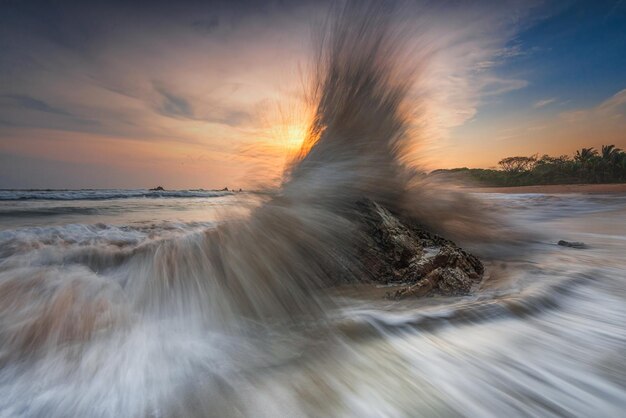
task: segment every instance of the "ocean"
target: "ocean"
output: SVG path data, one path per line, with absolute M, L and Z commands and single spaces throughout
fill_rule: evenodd
M 0 190 L 0 229 L 9 229 L 18 226 L 52 226 L 59 225 L 100 223 L 116 225 L 171 221 L 189 222 L 194 221 L 206 221 L 208 211 L 215 206 L 225 207 L 234 195 L 245 196 L 234 192 L 194 190 L 166 191 L 105 189 L 95 190 Z
M 528 231 L 532 239 L 501 250 L 486 249 L 487 274 L 480 289 L 471 296 L 420 298 L 396 302 L 353 291 L 349 296 L 329 290 L 310 296 L 323 305 L 324 313 L 256 317 L 239 313 L 240 298 L 213 282 L 220 280 L 210 257 L 213 236 L 208 233 L 224 223 L 250 223 L 250 213 L 264 199 L 247 194 L 182 191 L 157 195 L 149 191 L 1 192 L 0 217 L 0 416 L 358 416 L 620 416 L 626 408 L 626 257 L 626 196 L 480 194 L 475 196 L 490 207 L 502 209 L 517 228 Z M 244 248 L 230 260 L 235 270 L 244 266 L 273 239 L 271 235 Z M 252 306 L 263 304 L 269 290 L 260 286 L 246 292 Z M 585 250 L 555 245 L 559 239 L 585 242 Z M 253 264 L 263 269 L 267 259 Z

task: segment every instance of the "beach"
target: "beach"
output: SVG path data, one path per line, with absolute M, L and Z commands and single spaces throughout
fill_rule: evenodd
M 575 184 L 553 185 L 540 185 L 526 186 L 504 187 L 470 187 L 469 191 L 479 193 L 498 193 L 521 194 L 530 193 L 553 194 L 566 194 L 571 193 L 594 194 L 617 194 L 626 193 L 626 183 L 620 183 L 618 184 Z

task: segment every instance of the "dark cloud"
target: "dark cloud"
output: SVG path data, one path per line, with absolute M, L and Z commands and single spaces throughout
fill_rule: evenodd
M 192 104 L 194 100 L 190 98 L 186 98 L 182 94 L 174 92 L 161 82 L 153 81 L 153 88 L 159 95 L 160 99 L 155 109 L 159 114 L 176 119 L 187 119 L 212 123 L 224 124 L 233 127 L 239 127 L 251 123 L 253 119 L 249 112 L 239 110 L 232 110 L 227 107 L 214 104 L 201 103 L 203 106 Z
M 157 111 L 163 115 L 175 118 L 180 118 L 195 119 L 193 108 L 187 99 L 169 90 L 161 83 L 157 82 L 153 82 L 153 86 L 156 92 L 158 92 L 161 97 L 161 102 L 157 108 Z
M 32 110 L 65 116 L 73 116 L 72 114 L 61 108 L 50 105 L 44 101 L 35 98 L 27 95 L 15 94 L 9 94 L 1 96 L 7 99 L 15 105 L 25 109 Z
M 93 132 L 102 129 L 102 123 L 98 120 L 83 117 L 56 105 L 52 105 L 45 101 L 26 94 L 5 94 L 0 96 L 0 126 L 12 128 L 40 128 L 59 129 L 71 131 L 84 131 Z

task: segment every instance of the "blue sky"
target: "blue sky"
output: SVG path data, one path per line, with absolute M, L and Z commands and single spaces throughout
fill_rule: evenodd
M 521 28 L 505 43 L 510 53 L 492 69 L 499 77 L 520 80 L 519 86 L 499 95 L 484 97 L 474 118 L 455 128 L 450 142 L 460 145 L 454 162 L 459 161 L 462 154 L 483 147 L 489 150 L 480 154 L 486 157 L 462 166 L 494 166 L 498 157 L 519 154 L 571 154 L 581 146 L 599 146 L 605 143 L 615 143 L 622 148 L 626 147 L 625 122 L 626 107 L 622 97 L 626 88 L 626 1 L 572 1 L 541 4 L 529 14 Z M 610 103 L 612 109 L 599 111 Z
M 578 1 L 567 6 L 555 7 L 550 16 L 541 19 L 527 29 L 520 32 L 510 43 L 520 47 L 520 55 L 513 57 L 497 69 L 500 74 L 517 74 L 530 82 L 525 88 L 512 92 L 503 102 L 507 104 L 506 110 L 548 99 L 554 99 L 554 106 L 591 106 L 620 90 L 626 87 L 626 2 L 610 2 Z

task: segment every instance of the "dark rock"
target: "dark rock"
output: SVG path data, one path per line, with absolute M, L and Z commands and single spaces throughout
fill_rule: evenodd
M 157 187 L 149 189 L 151 191 L 164 191 L 164 188 L 161 186 L 157 186 Z
M 562 246 L 579 249 L 584 249 L 588 247 L 583 243 L 581 242 L 571 242 L 563 240 L 561 240 L 556 243 L 560 246 Z
M 369 273 L 368 280 L 373 283 L 398 285 L 400 288 L 394 292 L 388 293 L 388 297 L 396 299 L 412 296 L 443 295 L 461 295 L 468 294 L 474 286 L 482 280 L 484 268 L 480 260 L 460 248 L 450 241 L 424 230 L 411 222 L 393 214 L 382 206 L 370 200 L 363 200 L 358 202 L 355 216 L 361 224 L 364 244 L 359 252 L 364 269 Z

